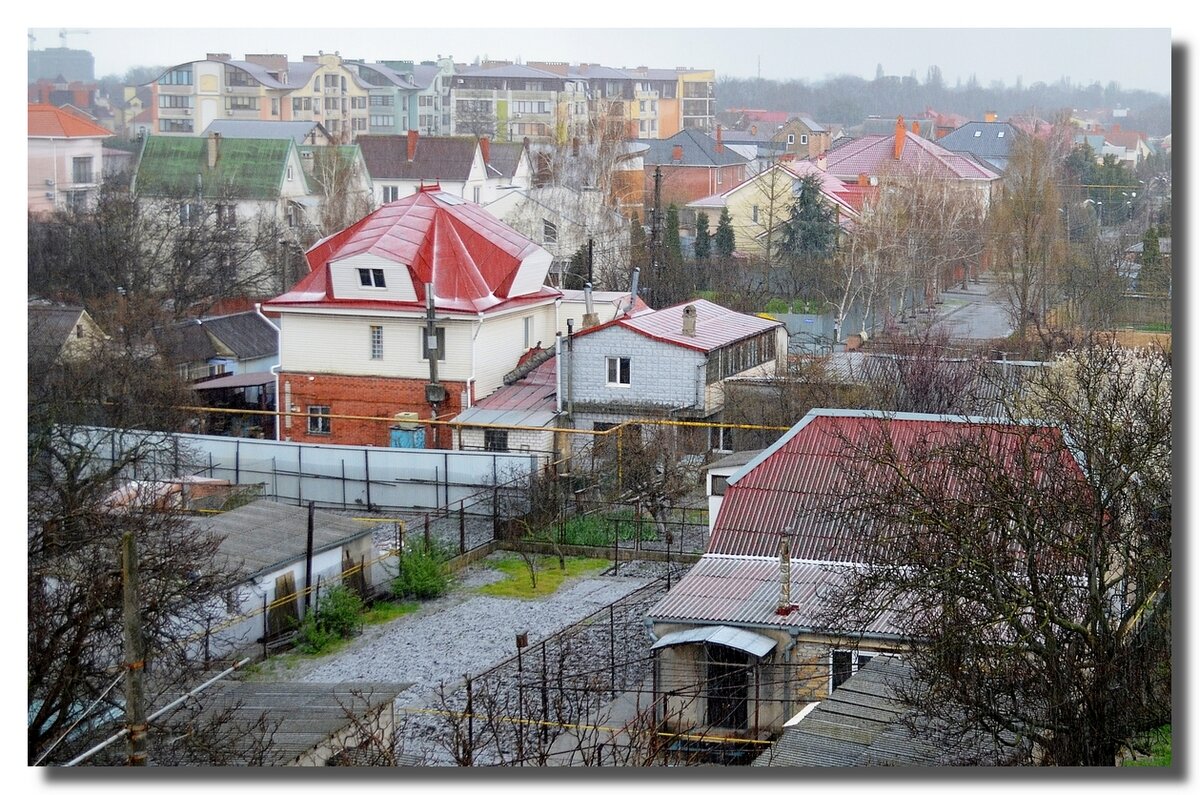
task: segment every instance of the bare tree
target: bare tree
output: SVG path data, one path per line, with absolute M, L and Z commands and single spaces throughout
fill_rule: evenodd
M 980 731 L 997 742 L 1028 741 L 1024 762 L 1061 765 L 1113 765 L 1121 748 L 1139 734 L 1171 721 L 1171 366 L 1162 352 L 1135 352 L 1102 341 L 1064 354 L 1054 366 L 1039 369 L 1020 400 L 1010 405 L 1010 424 L 958 424 L 955 432 L 900 438 L 886 422 L 879 432 L 845 440 L 844 497 L 825 507 L 836 522 L 852 522 L 863 534 L 864 564 L 848 573 L 846 586 L 830 598 L 829 625 L 835 631 L 857 633 L 885 614 L 913 644 L 907 654 L 914 682 L 900 694 L 922 719 L 943 724 L 951 734 Z
M 309 175 L 320 189 L 321 197 L 317 212 L 317 232 L 319 237 L 331 235 L 349 226 L 372 212 L 374 202 L 367 175 L 363 171 L 356 146 L 313 146 Z

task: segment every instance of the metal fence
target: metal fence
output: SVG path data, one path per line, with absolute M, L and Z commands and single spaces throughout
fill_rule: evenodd
M 295 504 L 313 503 L 322 508 L 403 509 L 443 509 L 479 494 L 484 486 L 530 476 L 549 459 L 545 454 L 433 450 L 311 444 L 239 438 L 113 430 L 106 428 L 81 428 L 77 434 L 107 465 L 118 460 L 124 451 L 137 447 L 141 452 L 125 474 L 134 479 L 169 476 L 201 475 L 225 479 L 235 484 L 262 483 L 264 496 Z

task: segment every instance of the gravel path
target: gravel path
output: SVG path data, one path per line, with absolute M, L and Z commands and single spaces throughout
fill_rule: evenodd
M 367 627 L 359 638 L 332 657 L 292 660 L 292 667 L 274 670 L 280 678 L 312 682 L 414 682 L 396 701 L 397 706 L 427 702 L 440 681 L 458 686 L 464 674 L 476 675 L 515 654 L 515 634 L 527 631 L 531 645 L 647 584 L 650 579 L 636 576 L 602 576 L 598 574 L 570 582 L 551 595 L 534 600 L 485 596 L 473 593 L 474 588 L 502 578 L 502 573 L 477 564 L 463 571 L 455 588 L 448 596 L 424 604 L 418 612 L 381 625 Z

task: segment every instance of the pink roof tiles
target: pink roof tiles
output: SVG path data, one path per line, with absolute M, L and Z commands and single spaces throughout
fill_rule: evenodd
M 904 129 L 900 159 L 895 159 L 896 135 L 873 135 L 854 140 L 826 152 L 826 171 L 844 181 L 855 181 L 859 174 L 879 175 L 899 173 L 929 173 L 940 179 L 987 181 L 998 179 L 999 175 L 966 157 L 949 151 L 937 144 Z
M 779 326 L 780 322 L 737 312 L 703 299 L 698 299 L 658 310 L 619 318 L 612 321 L 580 331 L 575 336 L 591 334 L 612 326 L 620 326 L 660 341 L 706 353 Z M 683 311 L 688 305 L 696 308 L 695 336 L 683 334 Z
M 549 253 L 471 202 L 433 189 L 427 189 L 383 206 L 347 228 L 318 242 L 305 253 L 312 271 L 286 293 L 266 303 L 268 310 L 292 306 L 385 309 L 424 309 L 426 283 L 432 283 L 437 310 L 475 313 L 558 296 L 558 292 L 543 285 L 550 262 Z M 404 265 L 415 295 L 366 297 L 352 290 L 336 288 L 331 268 L 345 261 Z

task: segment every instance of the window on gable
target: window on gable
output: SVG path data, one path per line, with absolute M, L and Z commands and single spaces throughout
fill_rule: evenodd
M 792 146 L 795 142 L 795 135 L 793 134 L 788 134 L 787 139 L 787 144 Z
M 331 433 L 331 410 L 330 406 L 313 405 L 308 407 L 307 428 L 309 434 L 314 434 L 327 435 Z
M 386 287 L 384 272 L 382 269 L 358 268 L 358 273 L 360 280 L 360 284 L 365 287 L 373 287 L 382 288 Z
M 373 360 L 383 360 L 383 327 L 380 325 L 370 325 L 370 358 Z
M 218 225 L 222 227 L 232 227 L 236 226 L 236 205 L 232 204 L 217 204 L 216 209 Z
M 800 144 L 805 146 L 808 142 L 808 135 L 803 133 L 800 137 Z
M 386 203 L 395 201 L 399 199 L 399 186 L 383 186 L 382 189 L 383 202 Z
M 752 205 L 752 222 L 757 223 L 759 220 L 759 205 Z
M 609 386 L 629 386 L 631 382 L 630 371 L 630 365 L 631 361 L 629 357 L 607 357 L 606 361 L 607 365 L 607 376 L 606 381 Z

